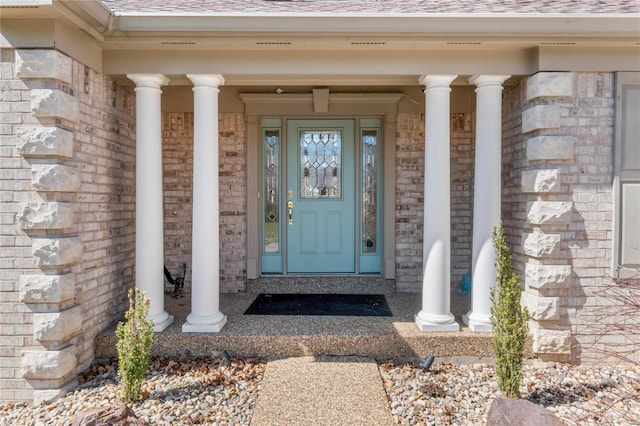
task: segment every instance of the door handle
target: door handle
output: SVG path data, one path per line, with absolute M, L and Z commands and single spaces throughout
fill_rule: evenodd
M 293 203 L 293 201 L 289 200 L 287 204 L 288 210 L 288 224 L 291 225 L 292 225 Z

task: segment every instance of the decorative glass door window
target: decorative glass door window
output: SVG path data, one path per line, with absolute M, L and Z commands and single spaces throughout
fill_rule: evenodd
M 280 194 L 280 129 L 269 130 L 268 128 L 264 133 L 263 147 L 264 199 L 263 205 L 264 209 L 264 245 L 263 249 L 264 253 L 278 253 L 280 250 L 280 211 L 279 213 Z
M 299 137 L 300 169 L 300 198 L 342 198 L 341 168 L 342 158 L 341 146 L 342 142 L 342 132 L 337 130 L 302 130 Z

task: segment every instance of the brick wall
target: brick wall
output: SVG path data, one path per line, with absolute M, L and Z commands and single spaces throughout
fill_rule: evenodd
M 234 113 L 221 113 L 219 118 L 220 232 L 220 288 L 222 292 L 231 292 L 244 291 L 246 284 L 246 255 L 247 251 L 246 230 L 246 143 L 244 114 Z M 192 200 L 193 154 L 193 113 L 162 113 L 163 137 L 165 245 L 165 262 L 174 277 L 180 272 L 182 263 L 187 263 L 186 289 L 190 288 Z
M 79 63 L 74 60 L 72 89 L 80 104 L 80 118 L 75 130 L 75 153 L 74 158 L 81 170 L 82 180 L 81 188 L 76 197 L 76 231 L 82 242 L 84 250 L 82 262 L 75 266 L 77 297 L 82 308 L 83 328 L 77 342 L 78 372 L 87 367 L 93 359 L 93 340 L 96 335 L 120 319 L 127 305 L 126 291 L 134 285 L 135 257 L 135 94 L 132 89 L 118 86 L 110 79 Z
M 399 114 L 397 120 L 396 151 L 396 284 L 398 291 L 422 292 L 422 258 L 423 254 L 422 239 L 423 226 L 424 160 L 424 114 Z M 451 219 L 452 228 L 451 285 L 452 294 L 457 294 L 462 276 L 471 270 L 474 154 L 475 147 L 472 116 L 468 113 L 454 113 L 451 117 Z M 451 303 L 455 303 L 455 295 Z
M 23 304 L 19 302 L 19 277 L 26 272 L 39 272 L 33 259 L 31 239 L 20 230 L 16 222 L 18 203 L 32 200 L 31 185 L 31 167 L 17 151 L 17 126 L 36 121 L 31 115 L 30 91 L 24 82 L 17 78 L 15 65 L 16 59 L 15 51 L 11 49 L 0 49 L 0 214 L 0 325 L 0 389 L 2 389 L 2 400 L 27 400 L 33 398 L 32 389 L 20 375 L 20 359 L 23 347 L 33 344 L 31 311 Z
M 460 288 L 462 277 L 465 273 L 471 273 L 472 267 L 473 192 L 475 153 L 475 127 L 473 114 L 468 113 L 453 113 L 451 120 L 451 162 L 450 167 L 451 181 L 451 288 L 454 295 Z
M 526 141 L 522 133 L 522 115 L 526 85 L 522 82 L 515 86 L 503 88 L 502 127 L 502 206 L 501 215 L 506 239 L 511 248 L 515 269 L 523 276 L 525 260 L 522 250 L 522 230 L 526 228 L 527 200 L 527 195 L 522 192 L 521 183 L 522 171 L 528 167 L 528 162 L 526 156 Z
M 174 277 L 182 274 L 181 264 L 186 263 L 187 267 L 185 282 L 185 290 L 190 289 L 191 278 L 192 222 L 192 191 L 193 169 L 193 113 L 162 113 L 163 182 L 164 222 L 164 251 L 165 265 Z M 165 281 L 168 291 L 174 289 Z
M 246 233 L 247 226 L 246 209 L 247 184 L 246 155 L 246 124 L 244 114 L 238 113 L 222 113 L 220 117 L 220 171 L 220 239 L 221 261 L 220 284 L 221 291 L 230 292 L 244 291 L 246 287 L 247 238 Z
M 0 273 L 0 376 L 3 401 L 22 400 L 45 401 L 60 394 L 60 389 L 72 383 L 75 375 L 87 367 L 93 359 L 93 337 L 123 315 L 125 289 L 133 284 L 134 240 L 134 95 L 131 90 L 118 87 L 109 79 L 53 50 L 34 50 L 18 51 L 2 50 L 2 73 L 0 77 L 2 106 L 0 125 L 2 140 L 0 195 L 2 255 Z
M 396 287 L 398 291 L 420 292 L 422 288 L 422 252 L 424 189 L 424 114 L 399 114 L 397 118 L 396 151 L 396 213 L 395 222 L 396 244 Z
M 527 79 L 511 98 L 514 106 L 513 123 L 517 122 L 517 104 L 522 105 L 521 139 L 514 133 L 509 146 L 519 153 L 509 161 L 514 166 L 509 172 L 510 185 L 511 231 L 522 233 L 522 243 L 516 246 L 518 269 L 524 278 L 525 288 L 523 302 L 530 310 L 534 352 L 543 359 L 580 361 L 600 359 L 611 342 L 606 339 L 596 344 L 594 333 L 597 322 L 594 312 L 603 304 L 613 303 L 603 299 L 602 292 L 610 283 L 607 277 L 611 274 L 611 244 L 613 236 L 612 164 L 614 97 L 614 75 L 610 73 L 539 73 Z M 520 178 L 520 195 L 517 187 L 518 173 Z
M 574 151 L 575 162 L 569 165 L 563 186 L 569 187 L 576 217 L 569 228 L 567 247 L 571 257 L 574 279 L 567 293 L 562 294 L 562 303 L 566 305 L 569 325 L 574 337 L 573 360 L 591 361 L 607 357 L 606 352 L 610 349 L 626 351 L 625 343 L 632 343 L 617 336 L 601 339 L 593 335 L 599 331 L 595 327 L 603 318 L 602 306 L 615 300 L 604 301 L 604 295 L 612 295 L 606 291 L 611 285 L 610 276 L 612 272 L 613 208 L 612 186 L 613 180 L 613 144 L 615 88 L 614 73 L 576 73 L 575 77 L 576 97 L 564 111 L 566 126 L 575 139 Z M 616 314 L 621 308 L 615 308 Z

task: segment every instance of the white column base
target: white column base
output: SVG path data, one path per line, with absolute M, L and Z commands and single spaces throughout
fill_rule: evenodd
M 215 333 L 220 332 L 227 321 L 227 316 L 219 312 L 212 316 L 206 316 L 204 317 L 196 315 L 192 313 L 187 316 L 187 321 L 182 326 L 182 332 L 211 332 Z
M 486 317 L 481 315 L 476 315 L 471 311 L 463 316 L 463 322 L 474 332 L 493 332 L 490 317 Z
M 174 316 L 167 313 L 167 312 L 163 311 L 162 313 L 154 316 L 149 316 L 148 319 L 154 322 L 154 326 L 153 328 L 154 332 L 161 332 L 165 330 L 168 326 L 172 324 L 174 320 Z
M 455 332 L 459 331 L 460 325 L 455 321 L 455 317 L 451 314 L 445 315 L 436 315 L 425 313 L 423 309 L 415 316 L 415 321 L 419 329 L 426 332 L 429 331 L 445 332 L 450 331 Z

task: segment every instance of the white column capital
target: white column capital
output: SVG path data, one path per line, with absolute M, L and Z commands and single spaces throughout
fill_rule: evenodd
M 219 74 L 186 74 L 187 78 L 191 80 L 196 87 L 202 87 L 200 86 L 209 87 L 216 88 L 216 89 L 220 86 L 224 85 L 225 81 L 224 77 Z
M 419 84 L 424 85 L 427 89 L 436 88 L 449 88 L 451 83 L 457 78 L 457 75 L 424 75 L 419 78 Z
M 476 85 L 479 88 L 489 86 L 498 86 L 502 89 L 502 84 L 509 78 L 512 76 L 508 75 L 474 75 L 468 79 L 468 83 Z
M 159 90 L 162 86 L 166 86 L 169 82 L 168 78 L 161 74 L 127 74 L 127 78 L 133 81 L 136 85 L 136 89 L 143 87 L 157 89 Z

